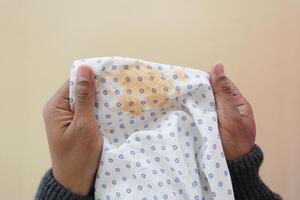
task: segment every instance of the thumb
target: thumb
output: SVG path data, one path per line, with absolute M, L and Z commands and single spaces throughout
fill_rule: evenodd
M 225 74 L 224 72 L 224 68 L 223 64 L 219 63 L 214 66 L 211 70 L 210 76 L 210 80 L 214 93 L 216 101 L 217 107 L 226 113 L 231 112 L 237 109 L 233 101 L 233 88 L 231 87 L 231 83 L 229 79 Z
M 75 114 L 74 118 L 76 119 L 84 117 L 85 118 L 93 117 L 94 119 L 95 112 L 94 114 L 95 93 L 95 85 L 94 74 L 92 70 L 89 66 L 83 65 L 84 66 L 80 66 L 77 70 L 76 93 L 75 110 Z
M 230 83 L 224 72 L 224 68 L 223 64 L 219 63 L 220 64 L 217 64 L 211 69 L 210 78 L 211 83 L 215 94 L 215 96 L 220 95 L 225 96 L 229 95 L 230 96 L 232 92 L 231 90 Z

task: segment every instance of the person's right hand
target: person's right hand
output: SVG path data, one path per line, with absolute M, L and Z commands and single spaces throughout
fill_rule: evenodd
M 52 168 L 54 177 L 58 182 L 78 196 L 84 196 L 89 193 L 94 184 L 95 176 L 99 164 L 103 142 L 103 138 L 96 123 L 94 107 L 95 99 L 95 83 L 93 70 L 86 66 L 81 66 L 78 70 L 77 76 L 76 93 L 75 112 L 73 113 L 70 108 L 69 99 L 69 86 L 68 82 L 64 84 L 48 102 L 44 108 L 44 117 L 52 163 Z

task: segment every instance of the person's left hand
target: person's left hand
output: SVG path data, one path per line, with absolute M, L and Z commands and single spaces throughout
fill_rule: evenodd
M 210 80 L 215 96 L 218 118 L 220 134 L 225 155 L 228 160 L 235 160 L 240 158 L 244 156 L 250 152 L 255 144 L 256 130 L 252 107 L 243 95 L 239 91 L 232 81 L 225 75 L 224 70 L 224 66 L 221 64 L 216 64 L 211 70 L 210 76 Z

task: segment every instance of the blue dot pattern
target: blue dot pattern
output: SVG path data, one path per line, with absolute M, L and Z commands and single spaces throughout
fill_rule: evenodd
M 96 87 L 96 95 L 95 112 L 100 131 L 104 138 L 101 161 L 99 166 L 95 183 L 95 200 L 125 199 L 146 200 L 163 200 L 167 199 L 178 200 L 203 200 L 220 199 L 233 200 L 234 196 L 230 176 L 222 148 L 218 127 L 215 101 L 209 79 L 209 75 L 205 72 L 185 67 L 156 63 L 138 59 L 123 57 L 102 57 L 74 61 L 71 68 L 70 83 L 70 104 L 73 111 L 75 106 L 76 72 L 80 65 L 88 65 L 95 71 Z

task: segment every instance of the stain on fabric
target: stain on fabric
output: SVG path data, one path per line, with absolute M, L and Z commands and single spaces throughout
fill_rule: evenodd
M 188 75 L 182 70 L 176 70 L 173 76 L 173 78 L 175 78 L 176 80 L 176 78 L 180 80 L 181 81 L 186 81 L 188 79 Z
M 141 115 L 143 111 L 148 110 L 154 107 L 160 107 L 168 101 L 170 96 L 175 93 L 175 85 L 174 81 L 169 78 L 167 74 L 159 71 L 155 68 L 149 65 L 142 63 L 138 62 L 134 64 L 121 66 L 116 73 L 107 72 L 106 75 L 121 86 L 122 91 L 120 94 L 119 99 L 121 103 L 121 110 L 136 116 Z M 178 71 L 177 75 L 180 80 L 184 78 L 186 74 Z

